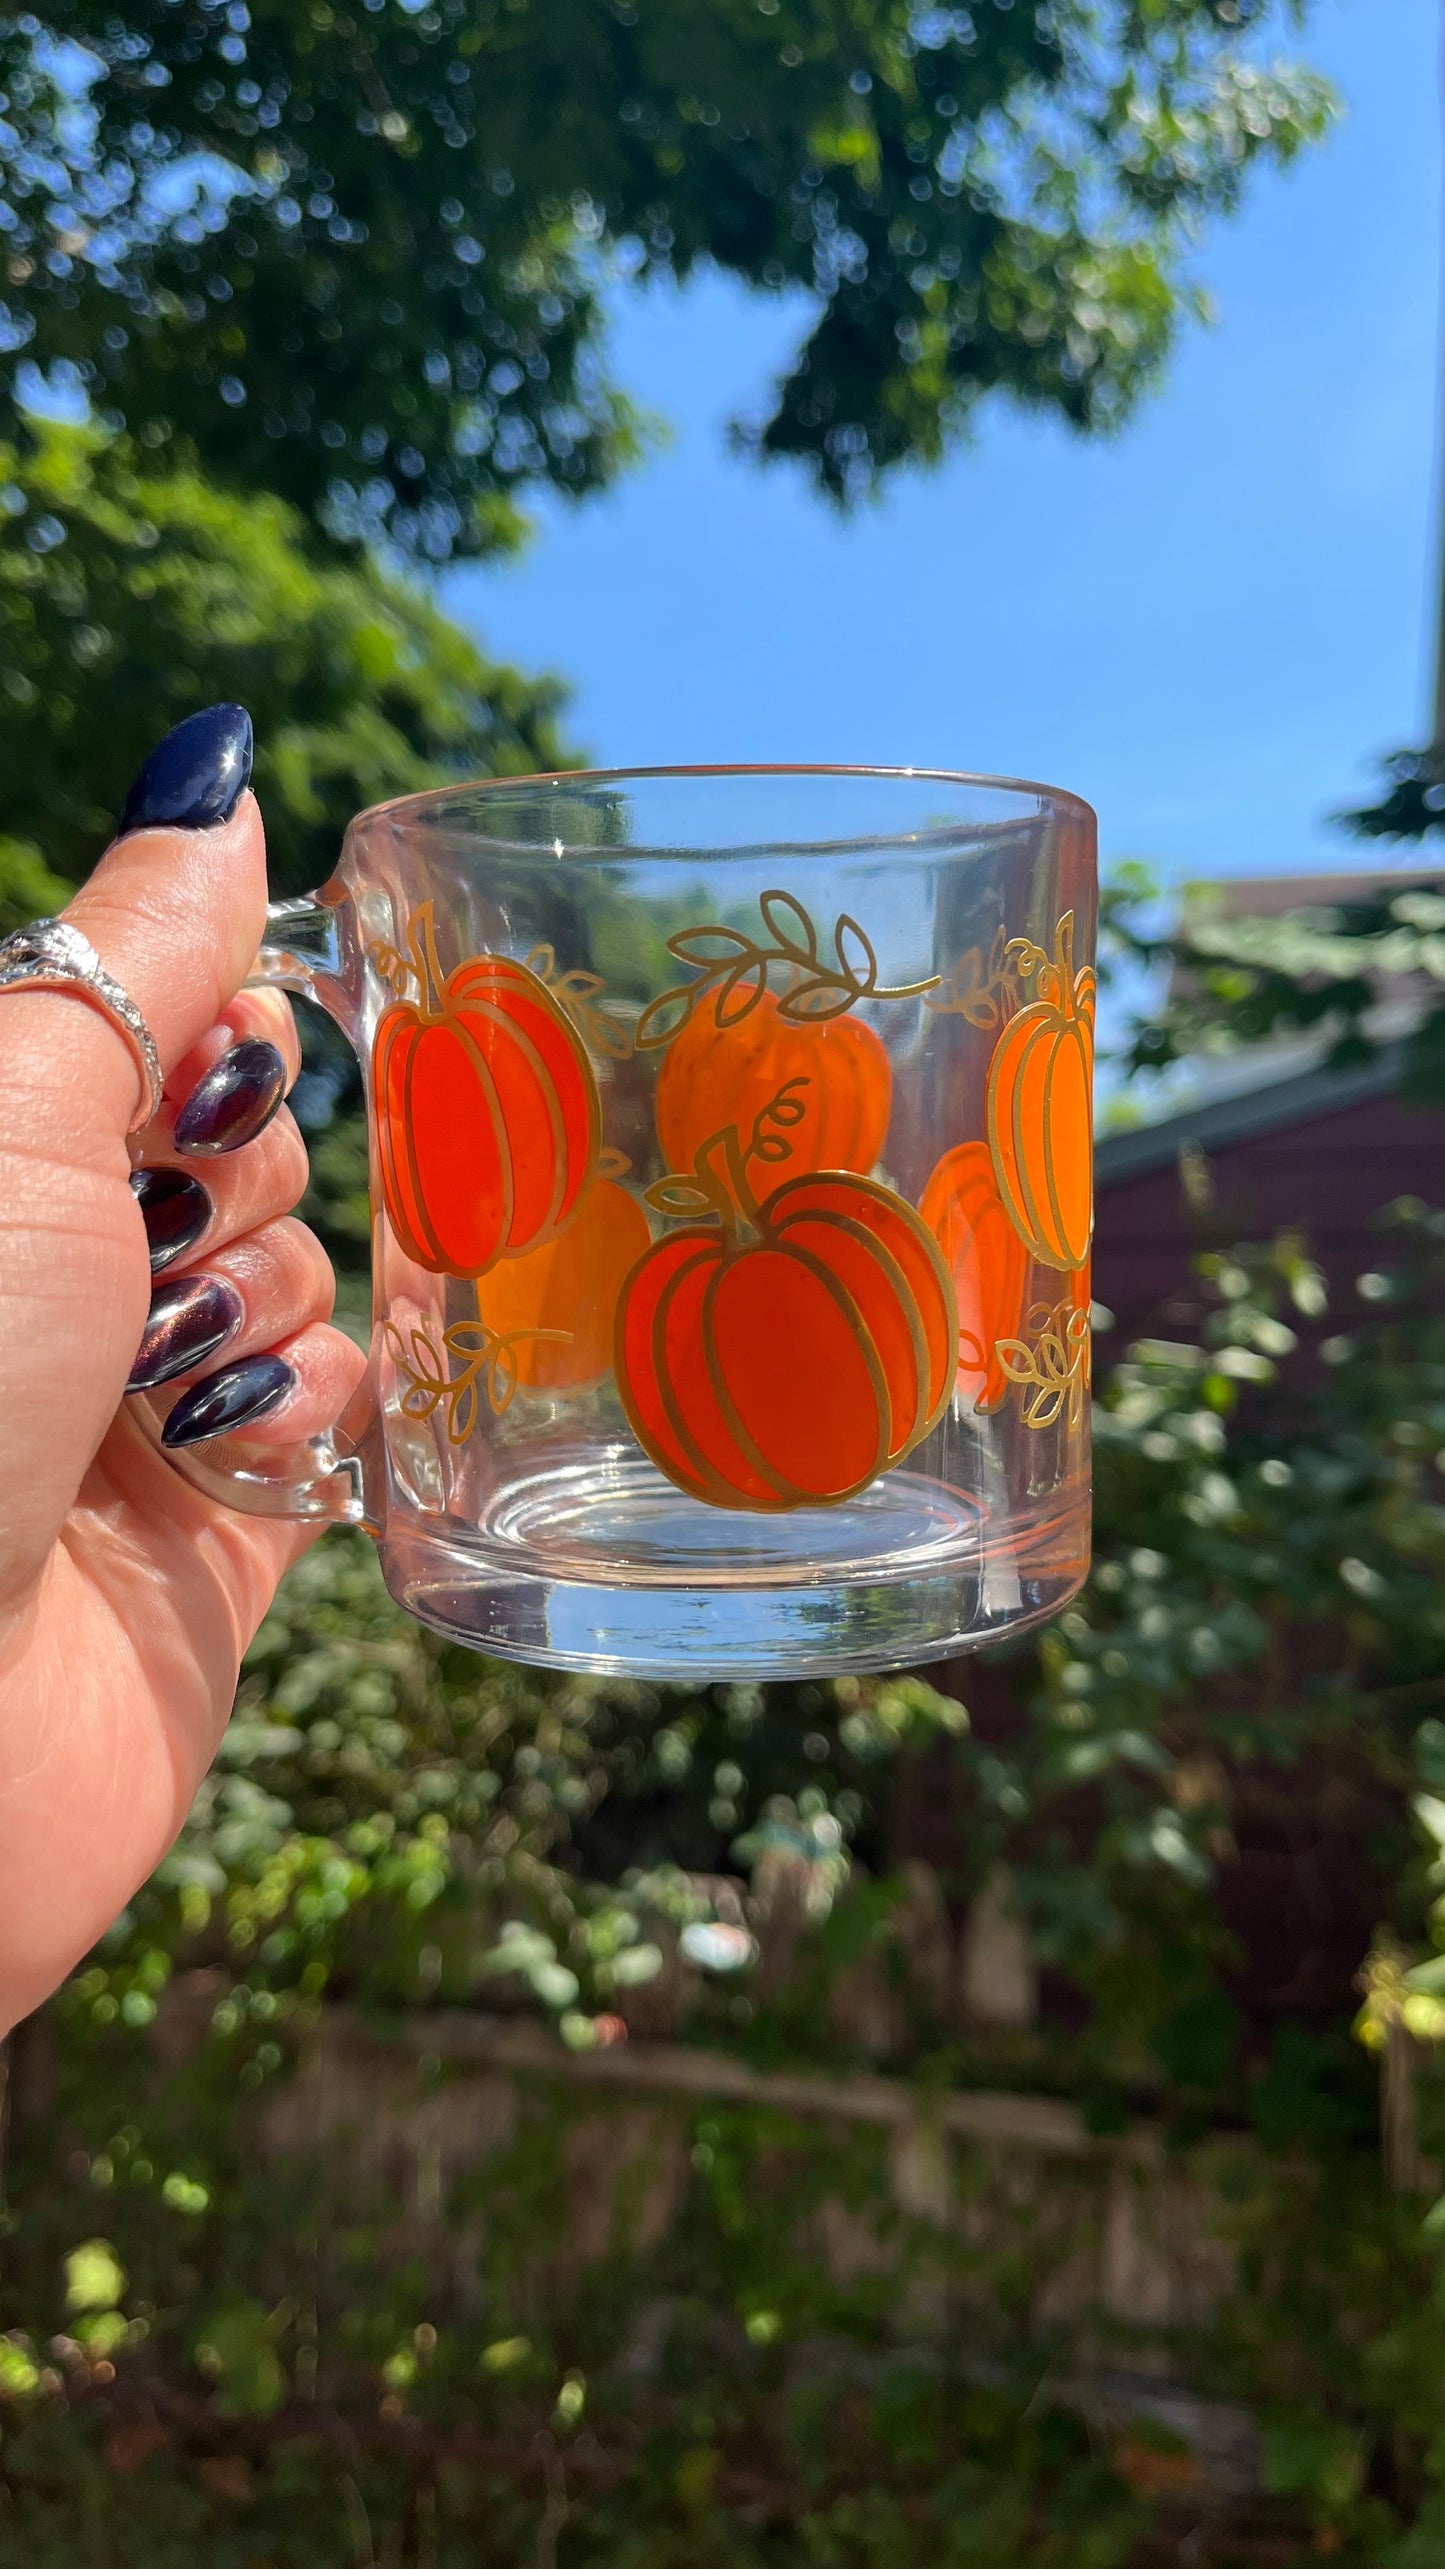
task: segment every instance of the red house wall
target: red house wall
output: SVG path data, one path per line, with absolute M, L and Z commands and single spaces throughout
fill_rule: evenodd
M 1190 1260 L 1202 1249 L 1270 1238 L 1283 1228 L 1303 1231 L 1330 1284 L 1333 1326 L 1355 1309 L 1354 1281 L 1390 1254 L 1374 1220 L 1381 1208 L 1405 1194 L 1445 1203 L 1445 1117 L 1386 1094 L 1209 1150 L 1199 1159 L 1113 1180 L 1102 1169 L 1098 1187 L 1093 1292 L 1116 1318 L 1099 1351 L 1105 1363 L 1134 1336 L 1185 1334 L 1202 1307 Z

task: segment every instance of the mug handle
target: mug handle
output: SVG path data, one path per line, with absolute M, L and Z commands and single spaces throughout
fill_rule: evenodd
M 196 1446 L 172 1450 L 161 1444 L 161 1422 L 148 1399 L 134 1399 L 125 1406 L 147 1440 L 184 1479 L 209 1497 L 244 1513 L 360 1527 L 379 1534 L 379 1519 L 367 1496 L 367 1456 L 373 1454 L 373 1486 L 380 1488 L 376 1387 L 370 1372 L 334 1428 L 274 1453 L 222 1436 Z M 265 938 L 245 987 L 279 987 L 320 1007 L 356 1047 L 362 996 L 361 958 L 347 896 L 314 894 L 268 906 Z

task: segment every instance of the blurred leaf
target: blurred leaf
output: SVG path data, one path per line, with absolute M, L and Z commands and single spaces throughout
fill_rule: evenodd
M 287 2378 L 274 2349 L 274 2322 L 265 2309 L 256 2301 L 238 2299 L 215 2310 L 196 2331 L 195 2348 L 197 2364 L 216 2381 L 218 2405 L 223 2414 L 239 2416 L 269 2416 L 282 2406 L 287 2394 Z
M 98 2238 L 87 2241 L 72 2249 L 65 2260 L 66 2306 L 71 2311 L 113 2310 L 125 2294 L 127 2277 L 108 2240 Z

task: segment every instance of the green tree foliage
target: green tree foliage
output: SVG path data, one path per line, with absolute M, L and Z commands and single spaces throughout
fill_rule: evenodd
M 1390 754 L 1383 762 L 1383 789 L 1376 801 L 1340 815 L 1347 825 L 1363 838 L 1398 842 L 1424 840 L 1445 829 L 1445 760 L 1438 746 L 1421 750 L 1402 750 Z
M 351 813 L 384 796 L 467 775 L 537 771 L 568 763 L 557 725 L 562 690 L 496 665 L 412 581 L 365 558 L 317 562 L 294 511 L 277 499 L 232 495 L 121 437 L 34 422 L 15 446 L 0 448 L 0 752 L 7 842 L 0 849 L 0 926 L 7 928 L 54 906 L 109 838 L 128 783 L 159 733 L 200 704 L 236 697 L 253 712 L 273 890 L 309 888 L 329 873 Z
M 1253 167 L 1286 161 L 1332 112 L 1324 84 L 1296 67 L 1264 68 L 1254 38 L 1270 11 L 1246 0 L 1022 0 L 970 10 L 870 0 L 299 0 L 48 0 L 33 12 L 0 16 L 0 341 L 30 366 L 156 441 L 180 431 L 216 477 L 276 492 L 335 531 L 380 532 L 426 560 L 511 540 L 518 492 L 540 477 L 579 491 L 603 479 L 635 444 L 635 422 L 606 373 L 603 319 L 608 279 L 687 275 L 706 260 L 762 290 L 801 288 L 813 299 L 800 350 L 751 440 L 763 454 L 798 456 L 833 495 L 846 495 L 908 458 L 934 459 L 995 389 L 1094 429 L 1118 422 L 1153 380 L 1188 307 L 1187 248 L 1196 218 L 1234 205 Z
M 1161 925 L 1155 889 L 1136 868 L 1105 894 L 1100 932 L 1110 961 L 1140 967 L 1166 984 L 1162 1001 L 1135 1022 L 1123 1052 L 1126 1069 L 1157 1072 L 1204 1054 L 1221 1054 L 1295 1035 L 1313 1038 L 1327 1062 L 1340 1067 L 1370 1059 L 1387 1039 L 1401 1050 L 1407 1092 L 1423 1104 L 1445 1104 L 1445 877 L 1432 877 L 1426 864 L 1418 884 L 1386 884 L 1362 898 L 1267 916 L 1235 912 L 1218 887 L 1198 886 L 1186 894 L 1176 919 Z

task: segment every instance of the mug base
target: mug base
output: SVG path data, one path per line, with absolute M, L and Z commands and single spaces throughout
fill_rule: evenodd
M 1088 1492 L 1061 1517 L 1056 1502 L 1045 1523 L 993 1527 L 978 1500 L 923 1474 L 895 1472 L 842 1507 L 767 1517 L 704 1510 L 682 1499 L 647 1466 L 582 1475 L 569 1469 L 542 1472 L 485 1514 L 477 1531 L 440 1532 L 434 1520 L 393 1518 L 380 1551 L 384 1576 L 399 1605 L 458 1644 L 526 1664 L 679 1683 L 802 1679 L 896 1669 L 953 1656 L 1014 1635 L 1054 1615 L 1081 1587 L 1088 1568 Z

